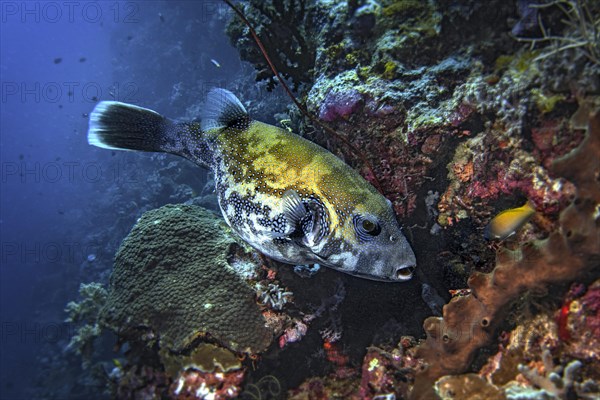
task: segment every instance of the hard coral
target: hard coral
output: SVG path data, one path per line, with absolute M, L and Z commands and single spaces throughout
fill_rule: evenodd
M 443 375 L 459 373 L 466 370 L 478 349 L 490 343 L 511 302 L 526 291 L 543 288 L 553 283 L 568 282 L 583 274 L 598 268 L 600 264 L 600 228 L 598 210 L 600 199 L 600 112 L 596 112 L 590 119 L 586 137 L 578 148 L 553 163 L 552 172 L 569 180 L 575 184 L 577 192 L 571 204 L 560 213 L 559 228 L 546 239 L 523 244 L 519 249 L 512 251 L 502 248 L 498 251 L 495 270 L 491 274 L 473 273 L 469 279 L 470 294 L 453 300 L 443 308 L 443 318 L 428 318 L 424 323 L 427 339 L 418 350 L 418 354 L 429 366 L 418 375 L 418 380 L 431 382 Z M 416 398 L 424 393 L 413 393 Z
M 198 338 L 207 337 L 236 352 L 255 353 L 263 351 L 273 339 L 273 333 L 265 325 L 265 321 L 255 300 L 255 292 L 229 265 L 227 260 L 239 247 L 233 237 L 228 234 L 220 219 L 210 212 L 198 207 L 169 205 L 145 213 L 122 244 L 117 254 L 107 303 L 102 311 L 103 322 L 127 339 L 138 340 L 143 336 L 157 339 L 161 347 L 177 352 L 186 349 Z
M 575 380 L 575 375 L 582 366 L 582 363 L 578 360 L 570 362 L 565 368 L 553 366 L 551 356 L 547 353 L 541 356 L 547 359 L 543 374 L 539 373 L 536 367 L 531 368 L 523 365 L 519 365 L 519 371 L 530 383 L 540 388 L 538 396 L 565 399 L 572 397 L 576 392 L 578 384 Z M 515 392 L 515 388 L 508 388 L 508 392 Z M 584 398 L 582 395 L 577 397 Z
M 571 354 L 572 342 L 566 342 L 559 338 L 560 327 L 553 318 L 551 309 L 542 309 L 534 318 L 518 315 L 515 329 L 501 334 L 499 352 L 489 358 L 487 363 L 476 373 L 445 376 L 437 380 L 435 387 L 436 394 L 443 399 L 462 399 L 471 400 L 484 398 L 503 399 L 594 399 L 598 398 L 598 360 L 592 360 L 588 358 Z M 567 295 L 567 299 L 580 298 L 585 287 L 580 284 L 574 284 L 572 289 Z M 593 308 L 579 310 L 577 314 L 589 315 L 593 312 Z M 598 345 L 591 341 L 587 345 L 587 349 L 594 352 Z M 580 347 L 585 348 L 586 344 L 581 343 Z
M 198 371 L 210 373 L 217 372 L 228 372 L 238 370 L 242 368 L 241 362 L 237 355 L 226 349 L 210 343 L 201 343 L 193 348 L 189 355 L 173 353 L 166 348 L 159 351 L 164 368 L 170 377 L 176 377 L 178 374 L 191 368 Z
M 476 374 L 466 374 L 455 376 L 446 376 L 437 381 L 435 385 L 436 394 L 443 400 L 450 400 L 454 399 L 467 400 L 504 400 L 505 398 L 501 390 L 492 385 Z

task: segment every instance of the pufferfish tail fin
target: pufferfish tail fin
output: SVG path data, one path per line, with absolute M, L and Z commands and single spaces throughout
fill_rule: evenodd
M 247 129 L 251 120 L 247 111 L 239 99 L 231 92 L 225 89 L 215 88 L 208 93 L 205 105 L 201 115 L 201 127 L 202 131 L 225 128 L 230 128 L 242 130 Z
M 98 103 L 90 115 L 88 135 L 88 143 L 101 148 L 124 150 L 153 151 L 162 151 L 163 135 L 173 123 L 155 111 L 130 104 L 113 101 L 103 101 Z
M 164 152 L 179 155 L 186 157 L 189 141 L 193 138 L 191 124 L 178 124 L 152 110 L 134 105 L 115 101 L 102 101 L 96 105 L 90 116 L 88 135 L 88 143 L 97 147 L 120 150 L 132 150 L 152 152 Z

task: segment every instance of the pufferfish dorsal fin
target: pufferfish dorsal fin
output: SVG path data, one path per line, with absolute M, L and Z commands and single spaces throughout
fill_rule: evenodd
M 206 131 L 213 129 L 232 128 L 243 130 L 247 129 L 250 122 L 250 118 L 248 113 L 241 101 L 231 92 L 225 89 L 215 88 L 208 93 L 207 98 L 201 117 L 201 130 Z
M 280 237 L 287 237 L 291 239 L 296 239 L 298 243 L 308 247 L 313 247 L 322 236 L 324 227 L 322 221 L 323 210 L 314 202 L 304 203 L 298 194 L 295 190 L 287 190 L 284 194 L 282 199 L 283 205 L 283 212 L 287 225 L 284 232 Z

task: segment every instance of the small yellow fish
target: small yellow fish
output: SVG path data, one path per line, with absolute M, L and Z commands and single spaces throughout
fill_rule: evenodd
M 493 218 L 485 228 L 484 237 L 488 240 L 503 240 L 516 233 L 519 229 L 523 227 L 536 212 L 532 204 L 528 201 L 523 206 L 506 210 L 501 212 Z
M 119 369 L 123 369 L 122 363 L 116 358 L 115 358 L 112 360 L 115 367 Z

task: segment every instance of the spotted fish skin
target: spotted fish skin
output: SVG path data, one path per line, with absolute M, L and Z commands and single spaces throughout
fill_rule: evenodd
M 99 104 L 91 115 L 88 142 L 101 147 L 150 151 L 161 151 L 180 155 L 200 165 L 211 169 L 214 174 L 219 204 L 224 218 L 230 227 L 245 241 L 267 256 L 289 264 L 319 264 L 363 278 L 396 282 L 410 279 L 416 263 L 413 251 L 402 233 L 389 202 L 355 171 L 327 150 L 291 132 L 251 119 L 240 101 L 230 92 L 223 89 L 213 89 L 208 96 L 201 124 L 176 124 L 152 111 L 121 103 Z M 126 107 L 133 108 L 128 117 L 123 115 Z

